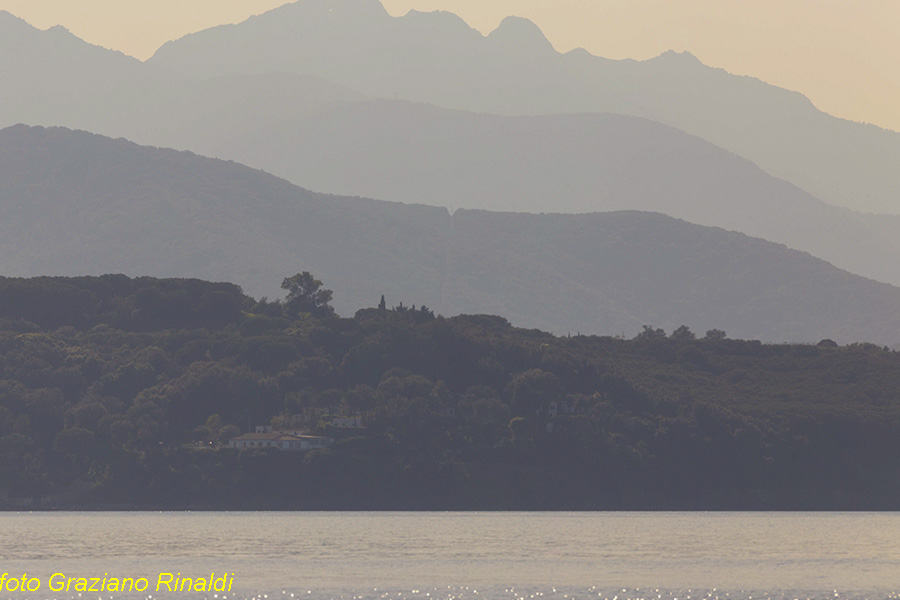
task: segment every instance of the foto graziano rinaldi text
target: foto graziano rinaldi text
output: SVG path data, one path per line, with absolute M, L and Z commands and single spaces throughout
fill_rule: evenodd
M 60 572 L 54 573 L 48 577 L 30 576 L 25 572 L 20 575 L 3 572 L 0 576 L 0 592 L 34 592 L 45 590 L 56 592 L 190 592 L 207 591 L 222 592 L 231 591 L 234 581 L 234 573 L 217 574 L 213 572 L 207 577 L 188 577 L 176 572 L 161 572 L 155 577 L 110 576 L 107 572 L 101 577 L 70 576 Z

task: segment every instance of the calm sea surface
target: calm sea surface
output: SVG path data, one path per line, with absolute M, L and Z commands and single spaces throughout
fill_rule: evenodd
M 880 513 L 206 513 L 175 512 L 139 513 L 0 513 L 0 572 L 19 578 L 23 572 L 42 583 L 39 591 L 23 593 L 0 587 L 0 598 L 266 598 L 439 600 L 590 600 L 662 599 L 667 600 L 798 598 L 896 598 L 900 587 L 900 514 Z M 151 585 L 144 593 L 54 591 L 47 588 L 54 572 L 68 577 L 146 577 Z M 231 593 L 156 592 L 160 572 L 194 578 L 234 573 Z

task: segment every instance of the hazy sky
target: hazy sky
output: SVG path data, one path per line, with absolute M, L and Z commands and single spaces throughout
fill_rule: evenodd
M 382 0 L 392 15 L 401 15 L 412 9 L 427 11 L 441 9 L 455 13 L 486 34 L 505 16 L 513 14 L 529 18 L 538 24 L 557 49 L 563 52 L 581 45 L 592 53 L 611 58 L 649 58 L 669 49 L 691 51 L 707 64 L 739 74 L 753 75 L 771 83 L 803 92 L 823 111 L 850 119 L 871 122 L 900 132 L 900 0 Z M 217 24 L 234 22 L 286 3 L 282 0 L 0 0 L 0 7 L 43 29 L 59 23 L 88 41 L 144 59 L 166 40 Z

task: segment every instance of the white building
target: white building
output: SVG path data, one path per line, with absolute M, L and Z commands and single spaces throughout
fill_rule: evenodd
M 268 431 L 270 432 L 248 433 L 232 438 L 228 442 L 228 447 L 240 449 L 255 448 L 274 448 L 289 451 L 302 451 L 325 448 L 333 442 L 333 438 L 322 436 L 301 435 L 294 432 Z

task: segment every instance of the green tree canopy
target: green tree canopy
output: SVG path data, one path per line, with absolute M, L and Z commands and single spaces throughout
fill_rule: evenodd
M 284 306 L 288 314 L 295 315 L 304 312 L 309 313 L 316 317 L 324 317 L 334 314 L 334 309 L 328 304 L 332 299 L 332 291 L 322 288 L 322 282 L 314 278 L 309 271 L 305 271 L 284 279 L 281 288 L 288 291 Z

